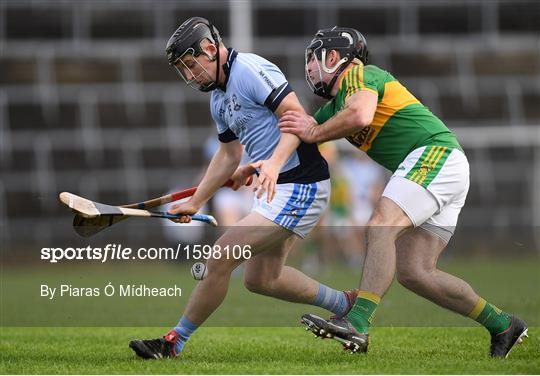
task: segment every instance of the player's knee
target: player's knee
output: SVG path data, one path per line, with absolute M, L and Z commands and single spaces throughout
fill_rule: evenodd
M 234 268 L 234 267 L 224 260 L 218 259 L 212 259 L 212 258 L 207 261 L 207 266 L 209 273 L 213 273 L 211 274 L 215 276 L 218 275 L 226 275 L 231 273 Z
M 234 269 L 238 266 L 238 260 L 231 259 L 221 256 L 217 257 L 212 257 L 208 259 L 207 264 L 208 269 L 212 274 L 217 275 L 215 274 L 224 275 L 231 274 Z
M 244 286 L 251 292 L 259 294 L 266 295 L 269 293 L 269 289 L 271 282 L 262 277 L 258 275 L 254 275 L 244 276 Z
M 381 226 L 385 224 L 385 219 L 383 215 L 380 211 L 376 210 L 372 213 L 372 214 L 370 218 L 367 223 L 367 226 Z
M 400 284 L 405 287 L 409 289 L 414 289 L 417 285 L 418 287 L 418 276 L 415 274 L 408 271 L 397 271 L 396 276 L 397 279 Z
M 413 290 L 418 287 L 423 285 L 425 283 L 428 272 L 422 268 L 416 266 L 406 265 L 400 265 L 398 262 L 396 269 L 396 278 L 399 283 L 403 286 L 409 289 Z
M 211 257 L 208 259 L 207 264 L 209 272 L 226 273 L 230 274 L 234 269 L 244 261 L 243 259 L 237 259 L 233 257 L 229 254 L 223 251 L 215 251 L 217 252 L 212 252 Z M 214 249 L 219 250 L 223 250 L 228 248 L 232 249 L 234 243 L 223 237 L 214 242 Z
M 366 226 L 383 228 L 386 232 L 395 232 L 400 233 L 403 229 L 411 227 L 412 225 L 411 221 L 404 211 L 392 201 L 384 197 L 383 197 L 376 206 Z

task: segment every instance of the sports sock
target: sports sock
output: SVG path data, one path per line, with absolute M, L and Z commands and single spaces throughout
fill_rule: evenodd
M 373 315 L 381 299 L 378 295 L 365 291 L 359 291 L 356 301 L 350 312 L 348 313 L 347 317 L 350 322 L 357 331 L 361 333 L 367 333 L 372 320 Z
M 314 301 L 313 304 L 328 310 L 339 316 L 341 316 L 345 314 L 349 308 L 348 300 L 345 292 L 336 290 L 329 287 L 321 283 L 320 282 L 318 292 Z
M 488 302 L 483 298 L 479 297 L 478 301 L 473 309 L 469 314 L 469 317 L 473 319 L 482 325 L 492 334 L 498 334 L 503 332 L 509 328 L 511 323 L 511 315 L 505 312 Z
M 180 354 L 184 346 L 194 332 L 198 327 L 198 326 L 194 324 L 186 317 L 182 316 L 179 322 L 176 327 L 173 328 L 178 335 L 178 339 L 175 346 L 175 353 Z

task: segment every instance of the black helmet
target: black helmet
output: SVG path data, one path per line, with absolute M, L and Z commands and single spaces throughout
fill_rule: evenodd
M 206 19 L 201 17 L 191 17 L 182 23 L 170 38 L 167 43 L 166 50 L 167 57 L 169 64 L 175 67 L 183 79 L 191 86 L 203 91 L 209 91 L 214 89 L 218 86 L 219 72 L 219 46 L 221 39 L 217 28 Z M 179 63 L 181 57 L 188 53 L 195 57 L 199 56 L 203 52 L 201 46 L 201 41 L 207 39 L 218 48 L 217 57 L 207 56 L 212 62 L 215 58 L 217 66 L 216 75 L 213 83 L 205 86 L 197 85 L 194 86 L 194 79 L 187 80 L 182 71 L 177 68 L 175 64 Z
M 368 57 L 367 42 L 363 35 L 357 29 L 336 26 L 329 29 L 322 29 L 318 31 L 306 49 L 305 56 L 305 67 L 306 79 L 309 85 L 315 94 L 327 99 L 331 98 L 330 92 L 337 78 L 350 63 L 353 59 L 357 58 L 367 65 Z M 318 83 L 314 83 L 309 76 L 307 66 L 313 55 L 322 63 L 322 69 L 328 73 L 334 73 L 334 76 L 329 84 L 323 83 L 322 76 L 319 69 L 320 80 Z M 333 50 L 339 51 L 341 59 L 334 67 L 330 68 L 326 67 L 326 52 Z

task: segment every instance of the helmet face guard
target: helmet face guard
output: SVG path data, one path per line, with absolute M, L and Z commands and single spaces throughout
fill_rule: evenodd
M 191 87 L 200 91 L 207 92 L 212 90 L 217 87 L 215 80 L 207 70 L 196 58 L 202 54 L 206 55 L 209 60 L 213 62 L 216 58 L 209 56 L 204 52 L 197 54 L 193 48 L 188 48 L 172 65 L 183 80 Z
M 305 78 L 311 90 L 317 95 L 327 99 L 331 99 L 331 90 L 335 81 L 333 78 L 330 84 L 324 82 L 322 73 L 323 71 L 329 74 L 335 73 L 340 67 L 349 60 L 347 56 L 342 58 L 332 67 L 328 67 L 326 64 L 326 59 L 328 50 L 324 48 L 321 40 L 316 40 L 307 47 L 305 53 Z M 316 71 L 309 69 L 309 66 L 312 60 L 313 60 L 317 67 Z M 314 74 L 318 76 L 318 81 L 311 78 Z M 335 74 L 334 78 L 338 76 L 340 74 Z M 342 69 L 340 71 L 341 74 Z
M 322 70 L 320 62 L 321 61 L 325 63 L 322 59 L 320 48 L 321 50 L 322 43 L 318 46 L 314 46 L 315 43 L 311 43 L 305 50 L 305 79 L 313 93 L 322 96 L 321 90 L 325 90 L 321 87 L 325 84 L 322 75 Z M 317 67 L 316 71 L 309 69 L 309 65 L 313 59 Z M 318 81 L 312 78 L 312 76 L 318 76 Z
M 317 32 L 314 38 L 307 47 L 305 53 L 305 77 L 308 84 L 312 91 L 317 95 L 327 99 L 332 99 L 331 91 L 337 79 L 354 58 L 359 58 L 365 65 L 367 62 L 367 44 L 363 35 L 356 30 L 351 28 L 338 28 L 337 26 L 331 29 L 324 29 Z M 334 50 L 339 51 L 341 59 L 332 67 L 326 66 L 326 58 L 329 51 Z M 322 72 L 334 75 L 329 83 L 324 82 Z M 309 69 L 310 64 L 316 64 L 318 70 Z
M 166 51 L 169 64 L 173 66 L 186 83 L 191 87 L 201 91 L 206 92 L 216 89 L 219 85 L 219 46 L 221 39 L 218 30 L 207 20 L 200 17 L 192 17 L 184 22 L 175 32 L 168 41 Z M 210 74 L 196 58 L 203 54 L 211 61 L 216 61 L 216 73 L 214 78 Z M 218 52 L 215 57 L 209 55 L 202 49 L 202 42 L 207 39 L 215 46 Z

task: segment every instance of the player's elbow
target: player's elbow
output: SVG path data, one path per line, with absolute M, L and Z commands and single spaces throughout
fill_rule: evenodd
M 227 161 L 228 162 L 232 165 L 238 165 L 241 161 L 243 153 L 243 148 L 242 148 L 239 143 L 238 145 L 230 145 L 232 146 L 228 148 L 225 155 L 226 155 Z
M 374 116 L 373 115 L 369 115 L 363 114 L 363 115 L 359 117 L 358 123 L 359 127 L 363 128 L 369 126 L 373 121 Z
M 237 148 L 239 149 L 235 149 L 234 153 L 231 156 L 231 157 L 236 165 L 240 163 L 242 158 L 243 152 L 242 148 Z
M 348 113 L 348 122 L 350 127 L 353 128 L 361 129 L 371 124 L 373 120 L 374 114 L 366 110 L 360 106 L 350 106 Z
M 352 119 L 353 125 L 359 128 L 363 128 L 370 125 L 373 121 L 374 115 L 371 111 L 367 111 L 363 108 L 360 107 L 356 108 L 351 109 L 353 110 Z

